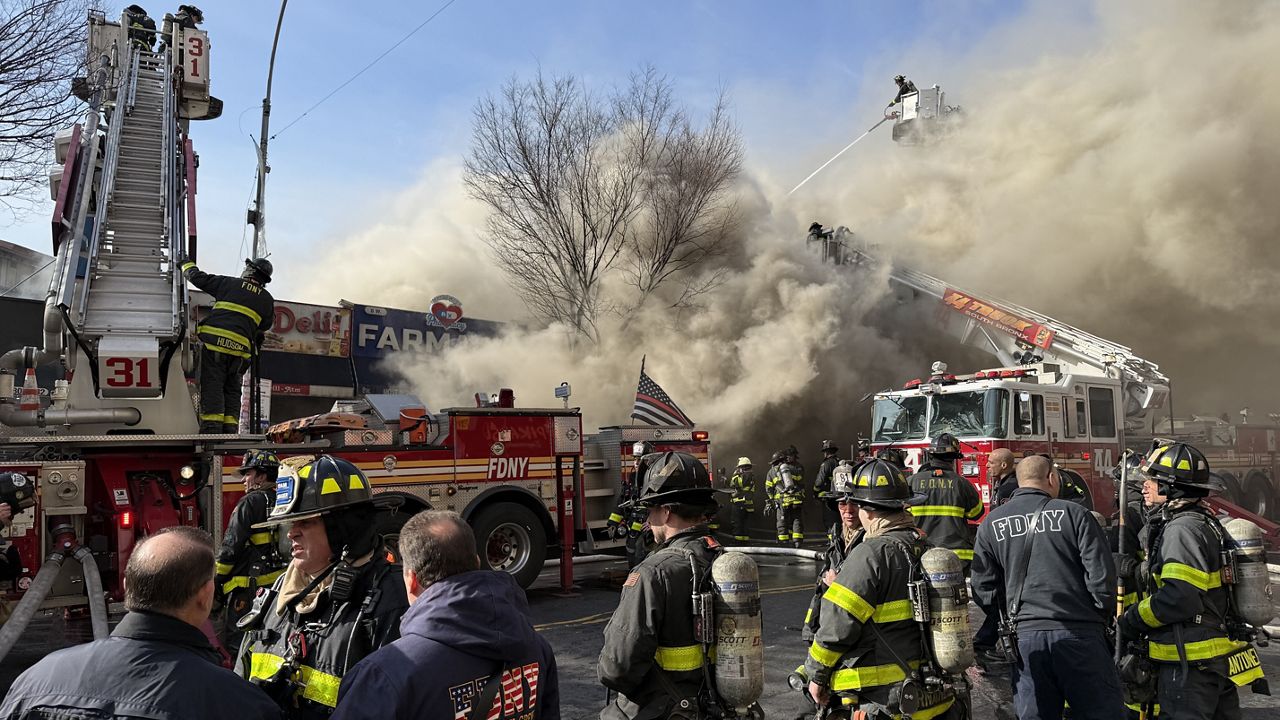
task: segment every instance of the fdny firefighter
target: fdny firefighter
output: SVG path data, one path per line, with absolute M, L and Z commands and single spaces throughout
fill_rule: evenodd
M 645 528 L 645 510 L 634 502 L 639 491 L 639 465 L 641 458 L 653 451 L 651 443 L 641 441 L 633 444 L 632 451 L 632 468 L 629 475 L 624 473 L 621 485 L 619 504 L 609 517 L 606 526 L 607 532 L 614 538 L 625 538 L 626 555 L 629 567 L 634 567 L 644 558 L 650 544 L 651 534 Z
M 125 8 L 124 13 L 128 23 L 128 36 L 131 43 L 142 49 L 150 51 L 155 44 L 156 32 L 156 23 L 148 14 L 146 10 L 136 3 Z
M 733 538 L 737 541 L 746 542 L 750 540 L 749 531 L 749 523 L 754 510 L 754 501 L 756 489 L 755 479 L 751 460 L 747 457 L 739 457 L 734 473 L 730 477 L 728 483 L 731 494 L 732 516 L 731 514 Z
M 778 543 L 785 545 L 790 544 L 797 548 L 801 546 L 803 541 L 803 528 L 801 516 L 804 499 L 804 491 L 800 477 L 787 461 L 789 455 L 784 451 L 778 451 L 772 456 L 770 469 L 766 475 L 765 490 L 768 501 L 776 513 L 776 526 Z
M 203 346 L 200 357 L 199 374 L 201 432 L 237 434 L 238 430 L 242 378 L 261 345 L 263 334 L 272 327 L 274 315 L 274 300 L 264 286 L 272 280 L 273 266 L 267 259 L 246 260 L 244 272 L 239 278 L 203 273 L 192 260 L 182 263 L 182 270 L 192 285 L 210 294 L 214 300 L 210 313 L 196 329 Z
M 1241 718 L 1237 687 L 1265 680 L 1256 653 L 1248 643 L 1233 638 L 1228 628 L 1234 625 L 1229 590 L 1222 578 L 1225 533 L 1214 515 L 1200 503 L 1212 490 L 1221 489 L 1211 476 L 1204 454 L 1188 444 L 1175 442 L 1156 447 L 1147 457 L 1141 468 L 1154 492 L 1143 492 L 1157 510 L 1150 516 L 1151 524 L 1147 542 L 1147 597 L 1125 611 L 1118 626 L 1125 638 L 1147 637 L 1149 658 L 1158 665 L 1157 696 L 1162 716 L 1176 720 Z
M 1124 715 L 1121 687 L 1106 632 L 1115 607 L 1115 577 L 1112 557 L 1103 531 L 1090 512 L 1077 504 L 1057 498 L 1061 481 L 1049 460 L 1036 454 L 1017 462 L 1018 488 L 1007 503 L 989 513 L 978 530 L 970 576 L 974 599 L 989 614 L 1000 612 L 1005 644 L 1010 647 L 1017 716 L 1023 720 L 1061 719 L 1065 703 L 1069 703 L 1072 717 L 1081 720 L 1110 720 Z
M 955 462 L 963 457 L 958 440 L 949 433 L 941 433 L 931 444 L 928 461 L 909 479 L 913 492 L 926 494 L 926 500 L 910 509 L 916 520 L 918 527 L 925 532 L 931 544 L 952 550 L 964 563 L 966 571 L 973 557 L 973 536 L 968 521 L 978 519 L 984 513 L 984 506 L 978 491 L 969 480 L 955 472 Z
M 282 573 L 285 563 L 280 555 L 278 528 L 258 530 L 253 527 L 265 522 L 274 501 L 275 488 L 280 462 L 274 452 L 250 449 L 245 455 L 239 468 L 246 493 L 235 506 L 225 532 L 217 557 L 215 584 L 226 610 L 223 637 L 224 646 L 235 653 L 243 634 L 236 629 L 236 622 L 248 612 L 259 587 L 270 587 Z
M 900 74 L 894 77 L 894 81 L 898 89 L 894 99 L 891 101 L 890 105 L 898 104 L 902 100 L 903 96 L 917 91 L 915 84 L 904 76 Z
M 832 491 L 832 475 L 840 462 L 838 455 L 838 448 L 828 440 L 823 440 L 821 448 L 823 459 L 818 468 L 814 483 L 815 496 L 821 498 Z M 824 502 L 822 506 L 823 520 L 823 526 L 830 529 L 839 522 L 840 517 L 832 502 Z M 834 541 L 834 536 L 828 531 L 828 542 Z
M 913 493 L 904 471 L 880 459 L 864 462 L 853 474 L 852 489 L 843 496 L 858 506 L 858 514 L 865 534 L 862 542 L 853 547 L 823 597 L 816 634 L 804 666 L 810 696 L 821 707 L 833 707 L 835 712 L 827 717 L 849 717 L 846 713 L 856 707 L 859 717 L 884 719 L 901 717 L 895 703 L 902 693 L 901 685 L 924 660 L 924 640 L 921 626 L 915 621 L 908 590 L 920 557 L 928 547 L 906 506 L 925 500 L 923 495 Z M 912 714 L 914 718 L 942 717 L 955 699 L 948 699 Z
M 389 562 L 382 538 L 376 534 L 378 511 L 384 504 L 372 497 L 368 480 L 356 466 L 344 459 L 323 455 L 298 470 L 296 476 L 286 473 L 279 477 L 274 505 L 268 520 L 256 526 L 256 530 L 287 523 L 293 560 L 269 591 L 260 592 L 241 626 L 248 634 L 239 661 L 239 672 L 272 695 L 290 719 L 328 718 L 333 712 L 342 678 L 358 661 L 399 636 L 399 623 L 408 603 L 401 570 Z
M 703 522 L 708 508 L 716 504 L 715 491 L 704 466 L 692 455 L 668 452 L 646 455 L 641 461 L 642 488 L 635 503 L 644 508 L 658 547 L 629 574 L 623 586 L 618 606 L 604 632 L 604 644 L 598 660 L 598 678 L 606 687 L 619 693 L 601 712 L 602 720 L 645 718 L 700 718 L 700 699 L 707 697 L 708 661 L 696 635 L 693 603 L 694 571 L 705 576 L 721 549 Z
M 837 522 L 828 529 L 828 536 L 832 538 L 824 555 L 824 562 L 815 582 L 815 594 L 806 613 L 801 640 L 807 644 L 812 642 L 819 623 L 822 597 L 834 581 L 844 560 L 855 545 L 861 541 L 864 535 L 856 504 L 852 500 L 853 486 L 853 467 L 846 461 L 841 461 L 833 475 L 830 491 L 821 496 L 825 503 L 836 508 Z M 803 672 L 803 666 L 798 670 Z

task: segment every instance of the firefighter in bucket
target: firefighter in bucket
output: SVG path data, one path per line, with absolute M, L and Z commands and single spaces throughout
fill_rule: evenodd
M 267 590 L 261 591 L 239 628 L 247 633 L 237 667 L 243 676 L 269 692 L 290 719 L 328 718 L 334 710 L 342 677 L 356 662 L 399 636 L 399 621 L 408 604 L 400 569 L 391 563 L 389 551 L 376 531 L 378 513 L 389 505 L 371 495 L 369 481 L 355 465 L 341 458 L 322 455 L 292 473 L 286 472 L 278 479 L 274 506 L 268 519 L 254 527 L 261 529 L 287 524 L 292 559 L 282 576 Z

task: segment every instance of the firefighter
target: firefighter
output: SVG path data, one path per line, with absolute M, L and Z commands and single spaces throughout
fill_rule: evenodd
M 771 457 L 771 468 L 766 476 L 765 491 L 772 509 L 776 512 L 776 525 L 778 542 L 783 545 L 790 544 L 795 547 L 800 547 L 803 541 L 803 529 L 801 515 L 804 498 L 804 492 L 798 476 L 787 461 L 789 455 L 784 451 L 778 451 Z
M 1124 612 L 1118 627 L 1124 638 L 1146 638 L 1149 657 L 1157 666 L 1157 696 L 1163 717 L 1179 720 L 1206 718 L 1229 720 L 1241 717 L 1237 687 L 1263 680 L 1263 673 L 1249 644 L 1233 639 L 1226 628 L 1235 625 L 1228 587 L 1222 584 L 1224 532 L 1212 512 L 1200 502 L 1212 491 L 1222 489 L 1211 477 L 1207 460 L 1197 448 L 1177 441 L 1156 447 L 1141 465 L 1149 489 L 1143 492 L 1156 509 L 1147 541 L 1147 597 Z
M 854 546 L 823 596 L 816 635 L 804 665 L 810 697 L 821 707 L 834 707 L 836 711 L 826 717 L 850 717 L 844 714 L 856 706 L 860 717 L 886 719 L 900 717 L 892 707 L 896 688 L 925 657 L 921 626 L 914 619 L 909 598 L 909 584 L 915 575 L 914 569 L 927 546 L 907 506 L 925 499 L 923 495 L 914 494 L 903 470 L 878 459 L 865 462 L 854 471 L 851 491 L 844 496 L 858 506 L 858 515 L 865 533 L 862 542 Z M 946 705 L 926 709 L 916 717 L 938 717 L 947 709 Z
M 202 344 L 199 374 L 201 432 L 207 434 L 238 434 L 242 378 L 261 345 L 264 334 L 272 325 L 274 317 L 274 300 L 264 286 L 272 280 L 273 266 L 265 257 L 245 261 L 245 268 L 239 278 L 203 273 L 192 260 L 182 263 L 182 270 L 192 285 L 210 294 L 214 301 L 210 312 L 196 329 Z
M 155 21 L 149 17 L 148 12 L 136 3 L 125 8 L 124 12 L 128 25 L 128 37 L 131 43 L 142 49 L 150 51 L 155 44 L 156 28 Z
M 268 520 L 254 528 L 262 529 L 287 523 L 292 559 L 284 573 L 268 591 L 260 592 L 242 625 L 248 635 L 238 662 L 241 674 L 267 691 L 291 719 L 328 718 L 334 709 L 342 676 L 358 661 L 399 636 L 399 621 L 408 605 L 401 569 L 389 562 L 388 551 L 376 529 L 379 509 L 386 506 L 371 495 L 369 481 L 357 467 L 345 459 L 322 455 L 292 474 L 284 473 L 278 480 L 275 501 Z
M 217 558 L 215 584 L 225 610 L 223 633 L 223 645 L 234 653 L 238 649 L 243 634 L 236 629 L 236 622 L 247 613 L 259 587 L 270 587 L 283 571 L 285 563 L 280 554 L 278 529 L 255 530 L 254 526 L 265 522 L 275 498 L 275 486 L 281 462 L 274 452 L 250 449 L 245 455 L 238 470 L 244 483 L 245 494 L 236 505 L 227 526 Z
M 997 448 L 988 455 L 986 468 L 989 485 L 992 489 L 991 509 L 995 509 L 1007 501 L 1018 486 L 1015 470 L 1015 459 L 1012 451 L 1006 448 Z M 973 645 L 976 657 L 981 667 L 988 672 L 1002 669 L 1009 660 L 998 645 L 998 615 L 994 607 L 986 616 L 983 623 L 974 636 Z
M 202 11 L 195 6 L 182 4 L 178 6 L 177 13 L 167 14 L 163 18 L 161 46 L 161 52 L 170 41 L 171 42 L 175 26 L 187 29 L 194 29 L 205 21 Z
M 722 551 L 703 522 L 708 507 L 716 504 L 715 492 L 705 468 L 695 457 L 684 453 L 669 452 L 646 455 L 640 463 L 642 488 L 634 504 L 644 508 L 658 547 L 628 575 L 622 589 L 619 604 L 604 631 L 604 644 L 597 663 L 600 682 L 620 695 L 608 701 L 600 716 L 604 720 L 639 718 L 701 718 L 699 698 L 711 690 L 704 685 L 709 676 L 703 649 L 696 635 L 693 604 L 694 566 L 704 578 L 716 556 Z M 672 715 L 674 709 L 685 714 Z
M 894 81 L 897 86 L 898 90 L 894 98 L 889 105 L 895 105 L 902 101 L 903 96 L 917 91 L 915 84 L 900 74 L 894 77 Z
M 739 457 L 734 473 L 729 478 L 729 489 L 732 493 L 730 501 L 732 506 L 732 528 L 733 536 L 736 541 L 745 542 L 750 541 L 749 530 L 749 525 L 754 509 L 754 500 L 756 489 L 754 474 L 750 457 Z
M 840 462 L 838 455 L 838 448 L 828 440 L 823 440 L 821 447 L 823 459 L 818 468 L 814 484 L 815 496 L 821 498 L 831 492 L 832 475 Z M 840 516 L 833 503 L 825 502 L 822 504 L 823 526 L 829 529 L 827 537 L 828 542 L 834 541 L 834 536 L 830 530 L 838 523 Z
M 808 644 L 813 640 L 819 623 L 822 596 L 834 581 L 844 560 L 855 545 L 861 541 L 864 535 L 856 504 L 853 500 L 853 467 L 846 461 L 841 461 L 833 475 L 830 490 L 820 496 L 826 504 L 835 508 L 838 519 L 828 530 L 828 536 L 832 538 L 824 555 L 824 562 L 818 574 L 815 585 L 815 594 L 807 610 L 802 630 L 802 641 Z M 803 673 L 803 665 L 797 671 Z
M 904 470 L 908 469 L 906 463 L 907 457 L 905 451 L 899 448 L 886 447 L 881 449 L 874 454 L 875 458 L 880 459 L 895 465 Z M 863 460 L 871 458 L 870 453 Z
M 634 567 L 643 559 L 651 543 L 651 534 L 644 525 L 646 514 L 643 508 L 634 503 L 639 487 L 640 480 L 638 470 L 641 458 L 653 452 L 653 447 L 649 442 L 640 441 L 633 444 L 632 449 L 633 465 L 629 475 L 624 472 L 621 485 L 619 504 L 607 519 L 606 530 L 614 538 L 625 538 L 626 555 L 629 567 Z
M 926 533 L 931 544 L 952 550 L 962 560 L 966 574 L 973 557 L 973 533 L 967 521 L 980 519 L 984 511 L 984 505 L 978 491 L 969 480 L 955 471 L 956 462 L 963 457 L 959 443 L 953 435 L 943 432 L 932 441 L 927 462 L 909 479 L 914 492 L 927 495 L 925 502 L 910 508 L 919 528 Z

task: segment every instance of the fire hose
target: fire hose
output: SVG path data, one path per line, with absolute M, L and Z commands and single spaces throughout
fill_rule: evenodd
M 89 549 L 83 546 L 56 550 L 47 557 L 36 576 L 9 618 L 0 630 L 0 662 L 4 659 L 14 646 L 52 589 L 69 553 L 82 564 L 94 639 L 103 639 L 109 635 L 109 629 L 104 592 L 97 566 Z

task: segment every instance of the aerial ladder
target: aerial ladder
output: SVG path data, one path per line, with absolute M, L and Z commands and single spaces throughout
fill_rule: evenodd
M 24 374 L 31 385 L 34 366 L 57 362 L 65 372 L 54 389 L 52 407 L 19 409 L 0 406 L 0 422 L 9 427 L 72 428 L 87 436 L 125 428 L 157 434 L 197 433 L 198 423 L 183 371 L 192 363 L 188 335 L 189 299 L 179 259 L 195 256 L 196 157 L 186 131 L 190 120 L 216 117 L 222 104 L 209 94 L 207 34 L 197 28 L 174 24 L 157 49 L 129 37 L 128 21 L 109 22 L 101 12 L 89 13 L 89 75 L 84 86 L 89 106 L 81 122 L 58 136 L 56 152 L 62 168 L 51 175 L 55 207 L 52 231 L 55 263 L 43 317 L 44 347 L 15 350 L 0 358 L 0 370 Z

